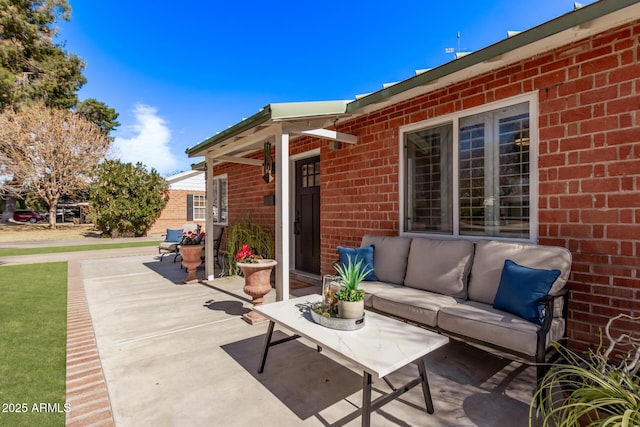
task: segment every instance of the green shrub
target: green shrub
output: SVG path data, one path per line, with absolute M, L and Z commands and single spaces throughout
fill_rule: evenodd
M 227 248 L 229 264 L 229 273 L 232 275 L 237 275 L 240 269 L 237 265 L 237 261 L 235 256 L 241 249 L 242 245 L 246 244 L 250 246 L 254 254 L 267 258 L 273 258 L 274 254 L 274 240 L 272 234 L 266 230 L 259 224 L 253 223 L 250 216 L 243 218 L 229 226 L 227 237 Z
M 149 173 L 141 163 L 134 165 L 111 160 L 101 163 L 96 169 L 94 178 L 89 188 L 89 196 L 91 208 L 90 220 L 105 234 L 111 236 L 143 236 L 151 225 L 158 217 L 168 201 L 168 183 L 153 168 Z

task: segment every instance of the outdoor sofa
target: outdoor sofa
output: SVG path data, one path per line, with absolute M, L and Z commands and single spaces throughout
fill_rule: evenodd
M 396 237 L 364 235 L 360 248 L 338 248 L 342 263 L 348 254 L 356 251 L 365 261 L 373 264 L 373 273 L 359 286 L 366 291 L 365 304 L 369 309 L 427 327 L 452 337 L 493 349 L 513 359 L 537 363 L 537 376 L 539 382 L 546 371 L 545 363 L 552 342 L 565 339 L 567 328 L 568 279 L 571 266 L 571 254 L 566 248 L 530 244 L 485 240 L 475 242 L 458 239 L 443 240 L 418 237 Z

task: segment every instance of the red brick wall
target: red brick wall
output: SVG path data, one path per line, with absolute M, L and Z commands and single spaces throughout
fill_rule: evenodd
M 191 194 L 196 195 L 204 195 L 206 192 L 189 190 L 170 190 L 169 193 L 170 198 L 167 204 L 161 213 L 159 217 L 150 228 L 147 233 L 149 235 L 156 235 L 165 234 L 168 227 L 173 229 L 181 227 L 184 223 L 198 223 L 205 229 L 205 221 L 187 221 L 187 195 Z
M 264 196 L 275 195 L 275 181 L 268 184 L 262 179 L 262 166 L 253 166 L 226 164 L 214 167 L 214 175 L 227 174 L 228 182 L 229 224 L 239 220 L 238 219 L 251 217 L 252 221 L 261 224 L 275 236 L 275 206 L 264 206 Z M 262 159 L 262 151 L 258 154 L 254 154 L 252 158 Z M 275 152 L 271 155 L 275 156 Z
M 569 332 L 572 344 L 579 347 L 597 344 L 599 330 L 610 316 L 623 312 L 640 316 L 640 64 L 640 25 L 638 21 L 476 77 L 389 107 L 339 126 L 338 130 L 360 137 L 357 145 L 346 144 L 337 152 L 330 151 L 327 143 L 304 138 L 292 144 L 292 154 L 321 146 L 321 252 L 323 273 L 331 272 L 330 262 L 336 259 L 336 245 L 358 245 L 364 233 L 397 235 L 399 231 L 398 165 L 399 159 L 399 127 L 533 91 L 539 93 L 539 243 L 568 247 L 573 254 Z M 274 193 L 274 186 L 262 183 L 257 168 L 232 166 L 229 170 L 231 220 L 239 216 L 238 206 L 267 225 L 274 225 L 275 208 L 262 206 L 262 195 Z
M 574 344 L 597 344 L 599 330 L 610 317 L 622 312 L 640 316 L 640 67 L 638 63 L 640 24 L 637 22 L 571 45 L 538 59 L 542 73 L 533 82 L 541 89 L 540 100 L 540 242 L 568 247 L 573 253 L 569 331 Z M 640 326 L 635 324 L 635 332 L 640 332 Z

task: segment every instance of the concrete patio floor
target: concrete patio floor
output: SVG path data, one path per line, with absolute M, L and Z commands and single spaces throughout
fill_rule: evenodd
M 181 285 L 185 272 L 167 258 L 162 263 L 156 255 L 78 261 L 113 414 L 115 426 L 194 426 L 215 425 L 238 426 L 256 425 L 267 426 L 358 426 L 361 421 L 357 411 L 361 404 L 362 375 L 359 371 L 328 352 L 319 353 L 306 340 L 297 340 L 271 348 L 263 375 L 257 373 L 267 323 L 251 326 L 240 317 L 251 308 L 250 298 L 242 292 L 243 279 L 222 278 L 206 283 Z M 372 414 L 371 425 L 379 426 L 528 426 L 529 405 L 535 382 L 535 369 L 497 357 L 462 343 L 451 341 L 448 345 L 426 356 L 425 361 L 435 408 L 433 416 L 426 413 L 421 388 L 417 387 Z M 410 365 L 389 376 L 393 383 L 402 384 L 416 373 L 416 365 Z M 374 379 L 374 397 L 389 390 L 384 381 Z M 291 291 L 295 296 L 319 292 L 319 288 L 312 286 Z M 265 299 L 272 302 L 276 296 L 273 290 Z

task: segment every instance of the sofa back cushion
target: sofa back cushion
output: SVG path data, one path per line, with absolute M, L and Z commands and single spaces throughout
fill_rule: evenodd
M 362 239 L 362 248 L 373 244 L 374 248 L 374 269 L 375 275 L 379 281 L 396 284 L 403 284 L 406 272 L 408 255 L 411 242 L 411 238 L 385 236 L 365 235 Z
M 467 282 L 472 263 L 474 248 L 472 242 L 465 240 L 442 240 L 426 238 L 413 238 L 411 243 L 406 274 L 404 282 L 405 286 L 460 298 L 466 298 L 467 290 Z
M 361 261 L 361 268 L 368 272 L 363 280 L 368 281 L 376 281 L 378 280 L 375 274 L 374 266 L 373 262 L 374 258 L 374 253 L 375 247 L 372 245 L 366 247 L 356 248 L 348 248 L 340 246 L 337 246 L 339 257 L 339 262 L 345 269 L 348 265 L 350 261 L 354 265 Z
M 522 266 L 538 269 L 552 270 L 557 269 L 561 272 L 551 288 L 550 293 L 557 292 L 565 286 L 569 276 L 571 265 L 571 254 L 566 248 L 551 246 L 493 241 L 482 241 L 476 242 L 476 248 L 468 286 L 468 299 L 488 304 L 493 304 L 500 281 L 505 260 L 509 259 Z M 560 315 L 557 311 L 554 315 Z

